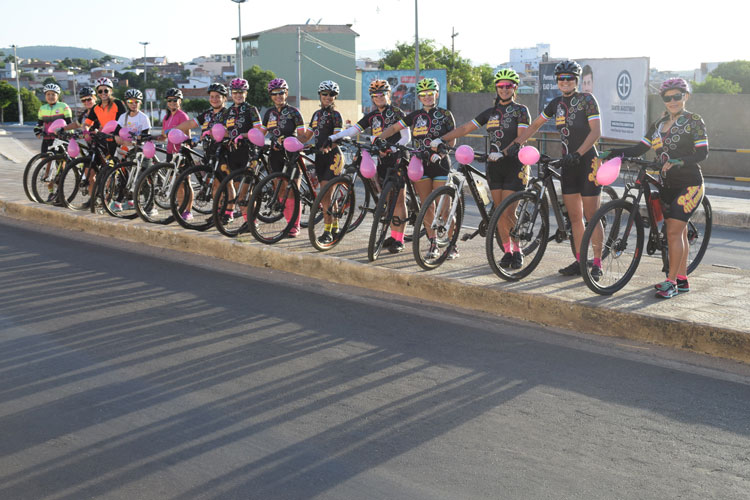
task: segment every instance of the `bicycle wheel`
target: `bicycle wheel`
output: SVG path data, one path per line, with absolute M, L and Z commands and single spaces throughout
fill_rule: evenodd
M 94 187 L 90 182 L 91 177 L 96 175 L 95 169 L 92 168 L 87 158 L 78 158 L 68 163 L 65 168 L 59 182 L 60 199 L 65 207 L 74 210 L 82 210 L 87 209 L 91 200 Z
M 175 221 L 169 203 L 169 196 L 176 179 L 177 173 L 176 166 L 172 163 L 156 163 L 150 167 L 141 175 L 136 184 L 134 200 L 136 212 L 140 218 L 146 222 L 165 225 Z
M 697 268 L 705 254 L 710 238 L 712 230 L 712 208 L 710 202 L 705 195 L 700 207 L 692 216 L 687 225 L 689 250 L 688 251 L 688 258 L 687 273 L 690 274 Z M 663 271 L 668 275 L 669 265 L 668 247 L 665 222 L 662 226 L 661 236 L 663 244 L 662 249 Z
M 414 223 L 419 212 L 419 202 L 418 198 L 413 202 L 412 202 L 410 193 L 408 189 L 404 189 L 404 197 L 407 209 L 407 214 L 406 221 L 404 224 L 404 241 L 409 242 L 413 240 L 415 228 Z M 424 226 L 421 226 L 418 236 L 422 237 L 426 234 Z M 417 210 L 412 209 L 416 204 Z
M 170 209 L 175 220 L 184 228 L 199 231 L 206 231 L 214 225 L 214 221 L 211 212 L 213 201 L 213 174 L 210 166 L 200 164 L 187 168 L 180 173 L 175 181 L 174 187 L 169 195 L 170 203 Z M 192 203 L 187 204 L 192 195 Z
M 372 262 L 378 258 L 389 230 L 399 192 L 398 187 L 392 183 L 388 183 L 383 190 L 376 206 L 369 238 L 368 243 L 368 260 Z
M 63 155 L 56 155 L 47 157 L 37 164 L 31 177 L 30 182 L 32 190 L 32 194 L 40 203 L 47 204 L 53 204 L 58 202 L 58 192 L 59 182 L 67 162 L 67 157 Z
M 272 244 L 276 243 L 288 235 L 299 216 L 299 192 L 293 182 L 279 172 L 267 176 L 255 186 L 249 202 L 248 215 L 248 229 L 258 241 L 267 244 Z
M 493 211 L 492 216 L 488 224 L 488 230 L 486 238 L 486 255 L 491 268 L 496 275 L 508 281 L 517 281 L 530 274 L 539 264 L 547 247 L 549 231 L 549 210 L 547 198 L 539 199 L 537 193 L 533 191 L 521 191 L 513 194 L 504 199 L 500 205 Z M 502 243 L 506 230 L 508 235 L 507 239 L 516 242 L 520 247 L 520 252 L 523 257 L 521 264 L 509 262 L 500 262 L 505 253 Z M 503 226 L 502 230 L 497 226 L 502 222 Z
M 592 266 L 582 265 L 582 276 L 589 289 L 601 295 L 611 295 L 624 287 L 633 276 L 639 264 L 642 254 L 644 242 L 644 234 L 643 221 L 638 208 L 628 201 L 619 199 L 602 206 L 596 213 L 593 219 L 603 222 L 608 221 L 603 240 L 602 274 L 599 278 L 591 275 Z M 591 240 L 594 233 L 595 225 L 589 225 L 584 233 L 581 248 L 581 262 L 585 264 L 591 256 Z
M 354 197 L 358 200 L 354 213 L 353 219 L 347 230 L 349 232 L 353 231 L 358 228 L 363 221 L 368 212 L 374 211 L 370 204 L 374 205 L 374 198 L 371 194 L 368 185 L 369 181 L 367 181 L 360 175 L 356 175 L 353 182 Z
M 217 190 L 212 209 L 212 214 L 216 223 L 216 227 L 219 232 L 228 237 L 235 237 L 244 232 L 249 231 L 246 222 L 247 211 L 252 191 L 256 179 L 253 169 L 243 169 L 232 172 L 224 179 Z
M 130 186 L 132 182 L 131 177 L 134 171 L 135 163 L 129 161 L 120 163 L 108 171 L 102 181 L 102 188 L 101 192 L 104 211 L 114 217 L 126 219 L 133 219 L 138 216 L 135 210 L 135 204 Z
M 326 251 L 337 245 L 343 238 L 348 231 L 356 208 L 356 196 L 351 179 L 347 176 L 343 175 L 332 178 L 321 190 L 311 208 L 311 222 L 308 226 L 308 233 L 311 244 L 319 251 Z M 338 228 L 325 234 L 325 225 L 336 222 Z M 324 200 L 328 204 L 327 209 L 324 205 Z
M 462 224 L 464 208 L 462 197 L 457 195 L 456 190 L 450 186 L 442 186 L 431 193 L 426 199 L 416 219 L 415 228 L 429 227 L 435 238 L 435 246 L 433 250 L 427 230 L 422 237 L 418 231 L 412 243 L 413 253 L 415 260 L 419 266 L 426 270 L 432 270 L 441 265 L 447 258 L 452 247 L 456 244 Z M 424 220 L 431 207 L 434 218 L 429 225 Z
M 41 161 L 50 156 L 50 153 L 38 153 L 31 158 L 27 163 L 24 169 L 23 176 L 23 186 L 26 197 L 33 202 L 41 202 L 33 193 L 33 190 L 30 183 L 31 176 L 38 165 Z
M 301 202 L 300 209 L 300 227 L 307 228 L 311 220 L 310 218 L 313 204 L 317 196 L 316 195 L 315 191 L 311 190 L 306 181 L 302 180 L 299 190 Z M 316 215 L 322 218 L 322 212 Z M 316 220 L 315 223 L 321 222 L 320 220 Z

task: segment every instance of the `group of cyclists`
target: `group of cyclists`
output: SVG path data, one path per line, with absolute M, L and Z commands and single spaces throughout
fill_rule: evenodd
M 312 141 L 316 151 L 314 170 L 321 187 L 341 172 L 346 162 L 338 141 L 370 131 L 378 148 L 377 177 L 380 183 L 400 158 L 396 148 L 410 144 L 421 153 L 423 175 L 413 183 L 420 202 L 445 183 L 450 173 L 449 153 L 457 139 L 485 126 L 489 139 L 486 173 L 494 206 L 527 187 L 530 171 L 518 158 L 520 148 L 549 120 L 554 119 L 562 144 L 561 172 L 562 196 L 572 230 L 576 261 L 558 271 L 565 276 L 581 275 L 580 248 L 587 219 L 596 225 L 592 239 L 593 259 L 588 264 L 592 278 L 601 277 L 603 232 L 600 221 L 592 219 L 601 204 L 601 187 L 596 181 L 596 172 L 602 161 L 619 156 L 636 157 L 653 148 L 658 156 L 665 188 L 659 194 L 667 227 L 669 262 L 666 280 L 656 285 L 656 297 L 667 298 L 690 291 L 687 276 L 687 224 L 704 195 L 703 180 L 699 164 L 708 154 L 707 130 L 701 118 L 684 107 L 690 96 L 690 85 L 680 77 L 663 82 L 659 90 L 667 108 L 638 145 L 599 153 L 595 145 L 601 135 L 601 116 L 595 96 L 578 90 L 582 69 L 578 63 L 569 59 L 556 65 L 554 72 L 561 95 L 552 100 L 532 122 L 528 107 L 515 101 L 520 79 L 514 69 L 502 68 L 494 76 L 496 95 L 493 104 L 470 121 L 457 127 L 452 112 L 437 106 L 440 89 L 437 80 L 425 77 L 415 85 L 420 108 L 408 114 L 391 104 L 390 82 L 380 79 L 370 82 L 369 93 L 375 109 L 344 130 L 341 114 L 334 108 L 340 87 L 330 79 L 319 84 L 320 107 L 306 125 L 300 110 L 287 104 L 289 84 L 281 78 L 271 80 L 267 87 L 273 105 L 261 116 L 256 107 L 247 102 L 248 81 L 238 77 L 228 84 L 214 83 L 208 87 L 209 109 L 191 119 L 181 108 L 183 93 L 177 88 L 167 90 L 162 140 L 174 129 L 187 133 L 196 128 L 206 135 L 216 123 L 224 125 L 231 139 L 240 138 L 255 127 L 271 142 L 266 164 L 270 172 L 281 171 L 285 163 L 284 138 L 295 137 L 304 143 Z M 45 104 L 40 108 L 37 132 L 44 152 L 55 138 L 48 128 L 56 119 L 65 119 L 68 129 L 99 130 L 112 119 L 135 134 L 148 133 L 151 125 L 147 116 L 139 110 L 144 96 L 138 89 L 127 89 L 124 103 L 114 97 L 112 80 L 99 78 L 92 87 L 81 88 L 78 96 L 85 109 L 74 118 L 69 107 L 59 101 L 60 87 L 52 83 L 44 86 Z M 520 268 L 524 262 L 523 244 L 511 235 L 512 213 L 497 222 L 504 253 L 498 266 L 510 269 Z M 401 190 L 384 248 L 395 254 L 404 250 L 406 204 Z M 252 145 L 246 141 L 234 141 L 220 170 L 223 175 L 246 167 L 250 160 Z M 300 232 L 299 209 L 290 198 L 284 208 L 284 217 L 293 225 L 287 236 L 295 238 Z M 338 220 L 326 215 L 320 242 L 330 242 L 338 229 Z M 428 206 L 425 224 L 431 252 L 437 253 L 438 240 L 428 225 L 435 215 Z M 115 134 L 109 141 L 109 154 L 114 154 L 118 145 L 127 148 L 129 143 Z M 460 257 L 456 243 L 449 250 L 449 259 Z M 192 218 L 189 201 L 181 215 L 184 220 Z M 178 151 L 179 145 L 168 144 L 168 159 Z M 222 216 L 229 218 L 237 214 L 230 210 Z M 249 215 L 243 211 L 246 224 Z

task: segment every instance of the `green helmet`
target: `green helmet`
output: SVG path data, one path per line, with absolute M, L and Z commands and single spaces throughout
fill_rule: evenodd
M 437 80 L 433 78 L 424 78 L 418 82 L 416 86 L 416 90 L 418 93 L 424 91 L 430 91 L 430 90 L 438 92 L 439 90 L 439 85 Z
M 517 73 L 512 69 L 506 68 L 502 68 L 496 72 L 494 76 L 494 84 L 496 85 L 499 81 L 504 80 L 513 81 L 517 86 L 520 82 L 520 79 Z

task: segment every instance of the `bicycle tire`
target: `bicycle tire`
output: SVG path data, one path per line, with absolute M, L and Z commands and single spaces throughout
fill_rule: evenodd
M 581 248 L 581 273 L 584 281 L 589 289 L 600 295 L 610 295 L 620 290 L 630 281 L 638 266 L 643 253 L 644 239 L 643 219 L 638 209 L 630 201 L 619 199 L 606 204 L 599 209 L 594 216 L 594 220 L 600 221 L 609 217 L 609 222 L 604 232 L 603 247 L 608 250 L 602 259 L 601 276 L 595 279 L 591 273 L 592 267 L 587 265 L 589 254 L 590 242 L 595 226 L 590 224 L 584 233 Z M 627 228 L 631 215 L 634 223 L 632 228 Z
M 166 225 L 175 221 L 171 210 L 170 201 L 171 189 L 176 185 L 177 167 L 171 162 L 156 163 L 145 170 L 137 181 L 134 195 L 135 209 L 139 217 L 145 222 L 162 225 Z
M 427 231 L 422 235 L 420 230 L 416 233 L 418 237 L 413 238 L 412 247 L 415 261 L 423 270 L 431 270 L 437 268 L 447 259 L 451 249 L 457 242 L 462 225 L 464 210 L 463 197 L 458 195 L 454 187 L 444 185 L 433 191 L 425 200 L 416 219 L 415 228 L 426 227 L 424 220 L 427 214 L 428 207 L 435 205 L 432 224 L 436 239 L 443 240 L 443 244 L 437 246 L 439 252 L 437 257 L 433 258 L 429 255 L 430 247 L 430 240 L 427 236 Z M 453 204 L 457 204 L 454 215 L 450 221 L 445 221 L 444 217 L 453 210 Z
M 548 241 L 549 229 L 549 209 L 548 202 L 546 197 L 539 199 L 537 191 L 522 191 L 513 194 L 504 199 L 501 203 L 493 212 L 489 222 L 487 234 L 485 242 L 486 254 L 490 267 L 497 276 L 508 281 L 517 281 L 529 275 L 539 264 L 545 253 Z M 506 267 L 500 266 L 500 260 L 505 254 L 498 225 L 500 220 L 509 211 L 513 211 L 509 218 L 512 223 L 509 228 L 509 237 L 517 239 L 523 258 L 522 266 L 515 269 L 511 266 Z M 536 210 L 536 216 L 532 216 Z
M 701 204 L 702 210 L 693 215 L 687 223 L 689 252 L 688 256 L 687 275 L 691 274 L 699 265 L 703 258 L 707 249 L 712 231 L 712 208 L 708 197 L 704 196 Z M 666 234 L 666 223 L 662 224 L 661 236 L 663 239 L 662 254 L 663 268 L 668 275 L 669 265 L 668 248 Z
M 58 195 L 59 181 L 66 165 L 59 163 L 68 157 L 61 155 L 56 155 L 47 157 L 37 164 L 31 176 L 30 182 L 32 190 L 32 194 L 41 204 L 54 204 L 58 202 Z
M 300 212 L 299 192 L 293 182 L 281 172 L 278 172 L 267 176 L 256 185 L 251 196 L 248 209 L 248 228 L 255 239 L 264 244 L 275 244 L 289 234 Z M 287 213 L 287 203 L 290 199 L 293 205 L 292 213 Z
M 250 169 L 232 171 L 220 184 L 213 202 L 212 212 L 217 230 L 223 235 L 233 238 L 244 232 L 249 231 L 246 223 L 247 211 L 253 188 L 256 182 L 254 170 Z M 231 205 L 232 215 L 231 221 L 224 216 Z M 234 195 L 230 195 L 230 186 L 234 187 Z M 245 212 L 241 211 L 244 206 Z
M 38 153 L 31 158 L 27 163 L 24 169 L 23 176 L 23 184 L 24 192 L 26 196 L 30 201 L 39 203 L 41 201 L 35 197 L 32 191 L 32 188 L 29 182 L 30 177 L 36 168 L 39 161 L 51 155 L 48 153 Z
M 370 189 L 364 179 L 361 175 L 357 175 L 353 182 L 353 187 L 355 198 L 362 201 L 355 208 L 355 214 L 356 214 L 348 228 L 348 232 L 356 230 L 363 222 L 368 212 L 375 210 L 370 208 L 370 204 L 378 200 L 370 193 Z
M 72 210 L 83 210 L 87 209 L 91 200 L 96 185 L 89 186 L 88 178 L 84 178 L 84 173 L 87 169 L 90 177 L 96 171 L 91 166 L 88 158 L 77 158 L 67 164 L 59 182 L 60 199 L 64 206 Z
M 198 164 L 185 169 L 178 175 L 170 195 L 170 208 L 174 218 L 182 228 L 203 232 L 211 228 L 214 224 L 211 210 L 213 202 L 212 197 L 212 168 L 206 165 Z M 193 200 L 190 211 L 192 219 L 187 220 L 181 214 L 187 210 L 184 194 L 180 200 L 179 193 L 193 191 Z M 193 184 L 197 189 L 197 191 L 193 188 Z
M 101 194 L 104 211 L 111 216 L 129 220 L 139 217 L 135 210 L 135 203 L 132 199 L 133 193 L 128 191 L 128 187 L 133 170 L 135 166 L 135 162 L 129 161 L 125 161 L 108 170 L 102 181 Z M 116 204 L 120 205 L 119 211 Z
M 329 250 L 341 242 L 348 231 L 356 208 L 356 195 L 352 181 L 348 176 L 342 175 L 333 178 L 321 189 L 311 209 L 311 222 L 308 226 L 308 236 L 313 247 L 320 252 Z M 323 244 L 320 240 L 325 230 L 325 221 L 326 215 L 338 221 L 338 232 L 331 231 L 332 242 Z M 324 209 L 323 202 L 326 198 L 330 200 L 328 207 Z
M 383 189 L 380 196 L 375 211 L 368 241 L 368 261 L 373 262 L 378 258 L 387 235 L 396 205 L 399 189 L 394 183 L 388 183 Z

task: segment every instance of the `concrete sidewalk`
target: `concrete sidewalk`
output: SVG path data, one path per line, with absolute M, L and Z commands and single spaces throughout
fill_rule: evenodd
M 487 264 L 483 239 L 477 238 L 461 245 L 461 257 L 430 272 L 421 271 L 413 260 L 410 246 L 399 255 L 384 254 L 375 264 L 366 259 L 366 239 L 369 233 L 369 218 L 332 251 L 320 254 L 311 247 L 305 230 L 296 240 L 285 240 L 274 246 L 261 245 L 248 236 L 235 240 L 226 238 L 214 231 L 203 233 L 187 231 L 176 225 L 156 226 L 138 220 L 124 221 L 105 216 L 34 204 L 25 199 L 21 183 L 23 165 L 0 160 L 0 214 L 75 231 L 81 231 L 223 259 L 245 265 L 267 267 L 339 283 L 400 294 L 582 332 L 627 338 L 687 349 L 750 363 L 750 272 L 702 264 L 691 277 L 692 292 L 665 301 L 654 298 L 653 283 L 663 279 L 660 258 L 644 255 L 636 275 L 623 290 L 611 297 L 602 297 L 591 292 L 579 278 L 563 278 L 555 271 L 571 261 L 569 244 L 550 244 L 540 266 L 528 278 L 516 283 L 505 282 L 495 276 Z M 729 199 L 714 202 L 714 219 L 747 224 L 750 201 Z

